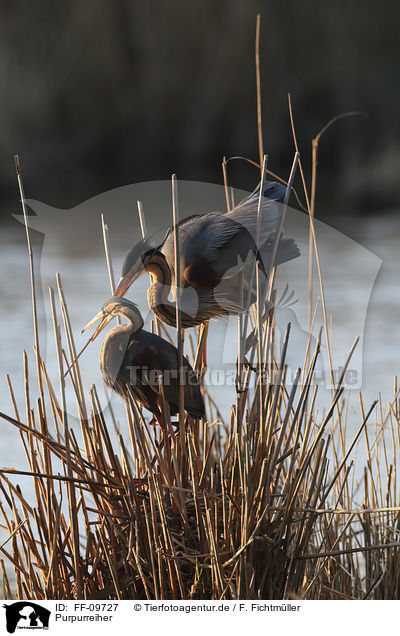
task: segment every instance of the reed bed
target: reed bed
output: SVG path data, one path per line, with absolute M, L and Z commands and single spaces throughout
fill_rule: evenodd
M 55 386 L 36 347 L 36 366 L 42 378 L 40 397 L 32 405 L 27 355 L 25 359 L 25 416 L 19 414 L 10 378 L 8 383 L 15 414 L 0 413 L 0 417 L 14 427 L 27 456 L 29 470 L 0 469 L 2 527 L 10 536 L 1 546 L 4 597 L 23 599 L 328 599 L 399 598 L 399 513 L 396 471 L 399 413 L 398 389 L 388 411 L 375 402 L 366 409 L 360 397 L 359 430 L 350 442 L 346 433 L 347 404 L 342 383 L 354 346 L 324 415 L 315 409 L 318 390 L 312 379 L 321 344 L 321 328 L 314 351 L 306 350 L 304 366 L 299 367 L 293 382 L 288 379 L 285 357 L 291 331 L 288 324 L 281 355 L 276 357 L 274 313 L 267 316 L 258 309 L 249 313 L 247 333 L 241 335 L 240 387 L 228 421 L 224 420 L 204 387 L 208 418 L 199 422 L 185 415 L 175 441 L 168 438 L 161 451 L 157 444 L 159 433 L 132 398 L 126 412 L 126 423 L 113 443 L 110 433 L 114 423 L 106 420 L 94 385 L 86 396 L 78 361 L 65 379 L 65 372 L 77 354 L 60 275 L 56 291 L 49 290 L 60 374 Z M 65 397 L 65 381 L 72 382 L 80 431 L 69 427 Z M 207 331 L 201 326 L 190 359 L 201 374 Z M 20 474 L 32 475 L 35 501 L 30 501 L 15 481 Z M 363 471 L 355 472 L 353 462 L 356 446 L 363 441 L 367 460 Z M 6 562 L 14 568 L 15 582 L 8 579 Z M 106 227 L 103 223 L 107 260 L 111 272 Z
M 269 308 L 274 299 L 274 270 L 269 262 L 270 283 L 267 306 L 261 294 L 258 266 L 253 272 L 257 285 L 257 304 L 238 318 L 238 354 L 235 404 L 224 418 L 203 385 L 208 417 L 200 422 L 185 415 L 182 394 L 176 439 L 167 438 L 160 449 L 160 432 L 132 397 L 126 408 L 126 416 L 115 436 L 109 433 L 116 426 L 112 411 L 103 412 L 96 386 L 86 392 L 77 357 L 61 276 L 57 275 L 57 290 L 49 289 L 58 363 L 58 379 L 51 378 L 40 355 L 33 261 L 19 161 L 16 168 L 26 226 L 30 265 L 35 342 L 34 354 L 39 397 L 33 404 L 28 356 L 24 354 L 25 382 L 25 412 L 20 414 L 10 379 L 7 375 L 13 414 L 0 412 L 0 419 L 15 427 L 16 439 L 23 445 L 29 469 L 0 468 L 0 502 L 1 528 L 9 535 L 0 546 L 4 598 L 28 599 L 399 599 L 400 535 L 397 464 L 400 448 L 399 426 L 400 410 L 397 382 L 393 402 L 385 408 L 379 401 L 365 406 L 360 394 L 357 434 L 350 440 L 347 430 L 348 397 L 343 383 L 355 342 L 323 413 L 316 409 L 318 390 L 313 377 L 323 338 L 330 359 L 330 341 L 322 277 L 313 225 L 318 142 L 333 120 L 313 140 L 313 172 L 309 197 L 299 154 L 289 98 L 295 157 L 287 185 L 286 207 L 297 167 L 303 184 L 305 205 L 310 221 L 310 253 L 309 330 L 311 334 L 316 312 L 313 306 L 312 269 L 315 257 L 324 323 L 311 351 L 312 335 L 293 381 L 289 376 L 285 358 L 291 330 L 288 324 L 281 352 L 277 353 L 274 314 Z M 180 299 L 177 293 L 177 339 L 179 355 L 187 355 L 201 377 L 204 373 L 208 328 L 206 323 L 186 337 L 180 326 Z M 256 45 L 257 113 L 261 183 L 269 172 L 262 147 L 258 18 Z M 75 398 L 74 427 L 69 424 L 66 401 L 66 382 L 71 384 Z M 107 226 L 101 219 L 111 290 L 114 285 Z M 228 183 L 228 159 L 222 160 L 228 210 L 233 206 L 233 193 Z M 22 474 L 33 477 L 34 501 L 17 483 Z M 178 221 L 177 181 L 173 176 L 172 193 L 174 220 Z M 137 204 L 142 232 L 146 234 L 142 204 Z M 365 455 L 365 467 L 355 466 L 355 454 Z M 156 321 L 158 334 L 167 336 L 165 327 Z M 175 246 L 177 255 L 179 235 L 175 231 Z M 9 578 L 10 565 L 15 575 Z
M 89 392 L 89 405 L 81 389 L 78 367 L 73 372 L 82 444 L 77 443 L 78 434 L 65 425 L 65 415 L 41 359 L 40 364 L 44 380 L 45 406 L 39 397 L 35 410 L 30 404 L 28 382 L 26 386 L 27 420 L 1 413 L 1 417 L 15 427 L 24 446 L 34 484 L 35 502 L 29 501 L 14 481 L 18 469 L 0 470 L 1 512 L 10 540 L 0 547 L 3 556 L 15 569 L 15 586 L 8 581 L 4 560 L 0 561 L 6 598 L 171 599 L 398 598 L 399 508 L 396 504 L 396 466 L 399 409 L 397 396 L 386 415 L 373 404 L 366 413 L 360 402 L 360 429 L 347 447 L 344 426 L 346 405 L 340 383 L 323 418 L 314 412 L 317 388 L 311 383 L 319 349 L 318 341 L 302 381 L 300 368 L 292 385 L 286 382 L 285 351 L 291 330 L 288 326 L 281 360 L 268 365 L 265 389 L 263 428 L 261 432 L 259 388 L 251 392 L 249 385 L 253 375 L 260 376 L 252 363 L 245 364 L 244 386 L 227 424 L 221 420 L 209 398 L 209 421 L 198 422 L 186 416 L 183 439 L 168 440 L 161 452 L 153 442 L 158 437 L 132 400 L 127 416 L 128 442 L 121 433 L 113 446 L 95 386 Z M 367 461 L 360 483 L 354 482 L 351 455 L 360 438 L 365 440 Z M 373 413 L 382 413 L 383 420 L 372 440 L 366 425 Z M 60 283 L 58 290 L 66 333 L 71 335 Z M 265 340 L 273 337 L 273 326 L 270 320 L 264 327 Z M 257 355 L 258 341 L 246 353 L 250 360 Z M 64 351 L 60 350 L 60 373 L 63 378 Z M 55 332 L 61 334 L 57 321 Z

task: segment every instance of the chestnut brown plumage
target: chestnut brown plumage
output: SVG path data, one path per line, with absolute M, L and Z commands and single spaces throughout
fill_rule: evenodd
M 249 296 L 249 282 L 255 257 L 259 260 L 264 277 L 262 283 L 263 295 L 267 289 L 266 271 L 268 267 L 280 212 L 279 206 L 284 200 L 286 187 L 272 181 L 264 186 L 259 239 L 256 246 L 256 232 L 259 194 L 257 190 L 226 214 L 213 212 L 200 216 L 193 216 L 183 220 L 179 224 L 180 265 L 181 311 L 182 327 L 192 327 L 212 318 L 242 312 L 246 307 L 249 298 L 251 304 L 256 301 L 255 281 Z M 162 322 L 176 327 L 176 306 L 168 298 L 171 290 L 176 288 L 173 232 L 170 228 L 162 244 L 155 246 L 147 239 L 142 239 L 129 250 L 122 267 L 121 278 L 114 292 L 114 296 L 123 296 L 135 280 L 146 271 L 152 275 L 152 283 L 148 291 L 149 306 Z M 275 266 L 297 257 L 300 252 L 294 240 L 290 238 L 280 238 L 274 260 Z
M 119 315 L 129 322 L 114 327 L 107 335 L 103 343 L 100 355 L 100 368 L 105 383 L 128 402 L 131 395 L 142 405 L 154 414 L 161 424 L 163 409 L 163 393 L 172 415 L 179 411 L 179 369 L 178 352 L 176 347 L 157 335 L 143 330 L 143 319 L 139 310 L 135 304 L 125 298 L 111 297 L 103 306 L 100 312 L 85 326 L 84 330 L 97 321 L 101 321 L 90 340 L 94 340 L 108 323 Z M 196 418 L 202 418 L 206 412 L 197 377 L 188 361 L 183 358 L 184 406 L 187 413 Z M 162 390 L 160 384 L 160 377 L 162 381 Z

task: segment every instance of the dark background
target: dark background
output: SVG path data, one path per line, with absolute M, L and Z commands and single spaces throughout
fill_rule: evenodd
M 17 193 L 12 155 L 20 153 L 26 195 L 62 207 L 69 207 L 100 192 L 132 182 L 167 179 L 176 171 L 178 178 L 222 183 L 221 156 L 242 155 L 258 160 L 254 50 L 256 14 L 261 12 L 261 59 L 264 148 L 269 157 L 269 168 L 286 177 L 293 155 L 286 94 L 292 94 L 297 133 L 304 167 L 309 176 L 311 139 L 331 117 L 344 111 L 361 111 L 366 115 L 339 121 L 321 140 L 316 215 L 331 221 L 344 212 L 370 214 L 399 209 L 400 134 L 399 9 L 397 2 L 345 2 L 229 0 L 186 0 L 152 1 L 117 0 L 1 1 L 0 40 L 1 123 L 0 172 L 1 216 L 16 210 Z M 259 178 L 256 169 L 238 161 L 229 172 L 232 185 L 252 190 Z

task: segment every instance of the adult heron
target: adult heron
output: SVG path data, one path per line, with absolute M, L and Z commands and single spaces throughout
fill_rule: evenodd
M 256 300 L 255 279 L 249 296 L 249 280 L 254 269 L 254 258 L 259 259 L 263 275 L 263 294 L 267 285 L 265 266 L 268 267 L 281 207 L 287 188 L 275 182 L 268 182 L 264 187 L 259 240 L 256 246 L 259 188 L 227 213 L 212 212 L 202 216 L 194 215 L 179 222 L 180 278 L 178 284 L 181 289 L 182 327 L 192 327 L 212 318 L 239 313 Z M 176 306 L 169 299 L 171 287 L 176 290 L 173 228 L 170 228 L 161 244 L 155 247 L 148 239 L 139 240 L 127 253 L 122 269 L 120 280 L 114 292 L 114 296 L 123 296 L 134 281 L 147 271 L 152 275 L 152 283 L 148 290 L 148 300 L 150 308 L 160 320 L 169 325 L 176 326 Z M 274 266 L 296 258 L 300 252 L 294 240 L 290 238 L 280 238 L 275 255 Z
M 101 332 L 108 323 L 118 316 L 125 318 L 128 323 L 115 326 L 106 336 L 101 349 L 100 358 L 100 369 L 105 383 L 128 402 L 131 394 L 137 401 L 154 414 L 159 423 L 163 427 L 164 398 L 169 407 L 171 416 L 179 412 L 179 361 L 177 348 L 157 335 L 143 330 L 144 322 L 138 307 L 126 298 L 111 297 L 93 319 L 85 326 L 83 331 L 95 323 L 101 321 L 90 339 L 91 343 Z M 202 418 L 205 414 L 204 403 L 197 377 L 190 364 L 183 358 L 184 408 L 188 414 L 196 418 Z

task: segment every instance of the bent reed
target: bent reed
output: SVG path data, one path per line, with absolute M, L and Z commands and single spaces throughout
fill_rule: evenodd
M 208 418 L 198 421 L 185 414 L 181 400 L 177 437 L 159 445 L 160 431 L 150 423 L 132 398 L 126 409 L 126 422 L 118 429 L 115 443 L 109 432 L 116 425 L 111 409 L 107 421 L 95 386 L 86 394 L 78 361 L 65 373 L 78 356 L 61 279 L 57 274 L 57 293 L 50 287 L 50 300 L 58 364 L 58 380 L 50 377 L 40 353 L 33 257 L 20 166 L 16 157 L 17 175 L 26 227 L 30 268 L 35 345 L 34 352 L 39 399 L 33 404 L 27 353 L 23 354 L 25 377 L 25 415 L 20 414 L 9 375 L 7 379 L 14 414 L 0 412 L 2 420 L 15 427 L 30 469 L 0 468 L 0 500 L 1 528 L 9 535 L 0 546 L 4 599 L 49 599 L 395 599 L 400 598 L 400 533 L 397 475 L 400 411 L 398 384 L 395 380 L 394 401 L 385 408 L 379 401 L 365 407 L 360 394 L 359 429 L 348 443 L 346 377 L 355 342 L 338 378 L 334 373 L 323 283 L 314 228 L 318 143 L 335 118 L 312 140 L 312 183 L 308 193 L 297 144 L 290 95 L 289 111 L 296 154 L 287 185 L 286 205 L 292 191 L 309 218 L 309 330 L 312 334 L 316 311 L 313 305 L 313 266 L 317 269 L 323 324 L 316 339 L 310 335 L 303 362 L 292 377 L 285 360 L 291 330 L 288 324 L 280 356 L 276 355 L 274 314 L 260 296 L 259 266 L 254 267 L 258 303 L 238 318 L 238 361 L 236 373 L 236 401 L 225 420 L 202 383 Z M 179 356 L 190 351 L 189 362 L 204 380 L 208 324 L 203 324 L 185 340 L 184 330 L 176 330 Z M 313 382 L 321 345 L 327 346 L 333 395 L 323 414 L 316 409 L 318 386 Z M 261 187 L 269 171 L 262 147 L 258 16 L 256 41 L 257 115 L 260 163 L 251 162 L 261 171 Z M 79 431 L 70 427 L 66 405 L 66 381 L 73 387 Z M 115 289 L 106 224 L 101 219 L 111 292 Z M 34 502 L 23 491 L 15 479 L 28 474 L 33 480 Z M 229 186 L 227 169 L 231 158 L 222 163 L 228 211 L 234 196 Z M 172 178 L 173 226 L 179 221 L 176 177 Z M 363 442 L 366 465 L 355 470 L 354 458 Z M 293 187 L 296 170 L 301 174 L 304 205 Z M 268 302 L 274 298 L 274 271 L 270 263 Z M 140 223 L 145 235 L 143 208 L 138 204 Z M 156 319 L 157 331 L 167 337 L 165 327 Z M 177 294 L 177 325 L 181 318 Z M 163 413 L 170 429 L 168 408 Z
M 1 546 L 4 597 L 23 599 L 392 599 L 399 597 L 399 513 L 396 470 L 399 412 L 398 389 L 387 412 L 375 402 L 366 410 L 360 395 L 359 430 L 348 446 L 346 432 L 347 403 L 343 383 L 355 343 L 332 393 L 332 399 L 324 415 L 315 409 L 318 387 L 312 382 L 323 335 L 321 327 L 314 351 L 310 351 L 310 338 L 302 368 L 298 368 L 294 381 L 287 382 L 285 358 L 290 335 L 288 324 L 280 358 L 276 359 L 274 313 L 262 318 L 262 306 L 248 313 L 248 332 L 240 332 L 236 403 L 232 406 L 229 420 L 225 422 L 203 385 L 208 417 L 200 422 L 186 415 L 175 440 L 167 437 L 162 448 L 158 445 L 159 431 L 151 426 L 133 399 L 126 411 L 126 423 L 115 447 L 101 405 L 94 385 L 86 397 L 78 362 L 71 367 L 70 378 L 64 372 L 77 357 L 61 276 L 57 275 L 57 299 L 51 288 L 50 295 L 58 358 L 59 388 L 54 385 L 41 358 L 38 340 L 35 349 L 40 396 L 34 408 L 30 394 L 28 358 L 24 353 L 26 415 L 20 417 L 10 378 L 6 377 L 15 414 L 0 413 L 2 419 L 17 428 L 30 470 L 0 469 L 2 527 L 10 536 Z M 205 324 L 197 330 L 197 346 L 193 346 L 191 363 L 200 375 L 205 372 L 202 355 L 208 334 Z M 65 382 L 70 380 L 75 394 L 79 433 L 69 426 L 65 398 Z M 367 460 L 360 483 L 355 482 L 353 454 L 363 438 Z M 19 474 L 32 475 L 35 501 L 31 502 L 14 480 Z M 6 561 L 13 566 L 15 581 L 8 579 Z M 391 448 L 383 431 L 390 432 Z

